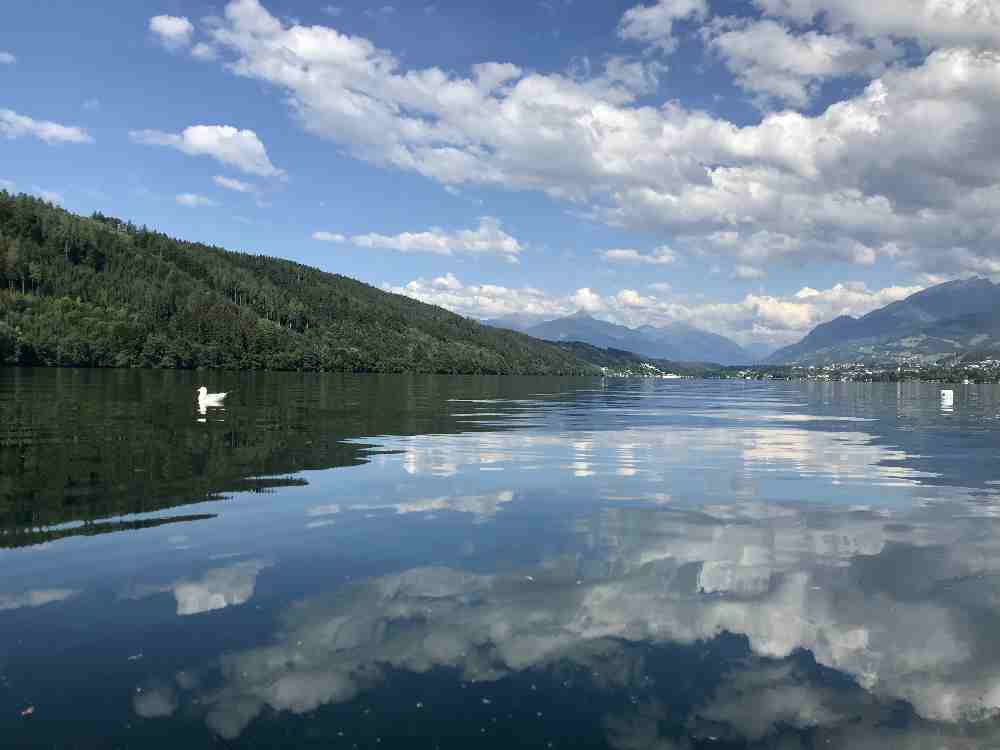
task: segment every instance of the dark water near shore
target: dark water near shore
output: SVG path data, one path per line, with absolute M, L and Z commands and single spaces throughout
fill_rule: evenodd
M 941 410 L 937 386 L 501 378 L 469 378 L 0 370 L 0 746 L 9 747 L 150 748 L 186 747 L 499 748 L 1000 748 L 1000 388 L 959 385 L 953 410 Z M 204 380 L 209 389 L 232 391 L 224 409 L 197 410 L 193 390 Z

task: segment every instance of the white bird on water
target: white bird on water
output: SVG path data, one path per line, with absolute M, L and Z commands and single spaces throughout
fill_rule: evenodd
M 221 406 L 228 393 L 224 392 L 220 393 L 209 393 L 206 386 L 202 386 L 197 389 L 199 407 L 203 407 Z

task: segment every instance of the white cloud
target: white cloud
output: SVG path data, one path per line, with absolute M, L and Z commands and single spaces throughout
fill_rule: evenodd
M 417 279 L 403 286 L 383 285 L 383 289 L 446 308 L 462 315 L 479 318 L 494 318 L 517 314 L 533 315 L 553 318 L 569 314 L 577 309 L 570 300 L 552 298 L 542 291 L 528 287 L 516 289 L 493 284 L 473 285 L 464 286 L 454 274 L 449 274 L 431 280 Z
M 208 156 L 228 166 L 234 167 L 246 173 L 264 177 L 282 177 L 285 173 L 272 164 L 264 146 L 254 131 L 248 129 L 240 130 L 232 126 L 214 125 L 196 125 L 187 128 L 178 135 L 155 130 L 130 131 L 130 138 L 139 144 L 170 147 L 192 156 Z
M 88 98 L 83 102 L 82 106 L 84 110 L 89 111 L 97 111 L 101 109 L 101 103 L 99 99 L 95 98 Z
M 676 262 L 676 255 L 667 245 L 656 248 L 652 253 L 645 254 L 633 249 L 612 249 L 600 252 L 602 256 L 607 262 L 620 263 L 660 265 L 669 265 Z
M 255 185 L 236 179 L 217 175 L 212 178 L 214 183 L 220 187 L 237 192 L 251 194 L 256 193 L 257 189 Z
M 333 233 L 326 231 L 317 231 L 312 234 L 312 240 L 331 242 L 342 243 L 348 241 L 345 235 L 338 233 Z
M 194 31 L 194 26 L 188 18 L 165 15 L 158 15 L 149 20 L 149 29 L 168 50 L 174 51 L 185 48 L 190 45 Z
M 844 34 L 826 34 L 811 30 L 800 34 L 772 20 L 751 21 L 726 19 L 707 31 L 708 44 L 721 56 L 741 87 L 760 96 L 764 102 L 771 99 L 801 107 L 808 104 L 822 81 L 859 74 L 869 79 L 882 73 L 888 63 L 902 56 L 902 49 L 887 41 L 866 42 Z
M 0 51 L 0 65 L 11 65 L 16 63 L 17 59 L 15 55 L 9 52 L 4 51 Z
M 15 139 L 23 137 L 34 137 L 49 144 L 62 143 L 92 143 L 93 139 L 86 131 L 79 127 L 67 126 L 54 122 L 36 120 L 8 109 L 0 109 L 0 136 L 10 139 Z
M 435 278 L 432 282 L 432 287 L 439 289 L 446 289 L 452 291 L 454 291 L 462 289 L 462 284 L 453 273 L 449 272 L 442 277 Z
M 15 182 L 5 179 L 0 179 L 0 188 L 9 192 L 13 192 L 16 186 Z
M 208 207 L 218 205 L 217 202 L 205 196 L 192 193 L 183 193 L 177 195 L 175 199 L 177 204 L 182 206 L 194 208 L 199 207 Z
M 500 222 L 492 217 L 481 217 L 478 228 L 451 232 L 438 228 L 416 233 L 406 232 L 392 236 L 374 233 L 350 237 L 352 244 L 362 248 L 394 250 L 405 253 L 428 253 L 448 256 L 455 255 L 497 255 L 515 263 L 523 249 L 518 240 L 502 230 Z
M 576 291 L 571 299 L 573 304 L 577 309 L 593 313 L 602 311 L 606 308 L 606 304 L 602 297 L 589 288 L 581 288 Z
M 653 5 L 637 5 L 626 11 L 619 24 L 619 36 L 623 39 L 648 43 L 670 52 L 676 48 L 677 42 L 673 34 L 674 23 L 683 20 L 700 20 L 707 17 L 709 10 L 707 0 L 657 0 Z
M 436 68 L 406 69 L 394 55 L 364 38 L 342 34 L 330 27 L 285 25 L 255 0 L 234 0 L 226 6 L 225 19 L 210 31 L 216 44 L 234 57 L 227 69 L 279 88 L 302 127 L 375 164 L 416 172 L 445 185 L 480 184 L 541 191 L 554 198 L 571 201 L 592 217 L 619 227 L 688 239 L 676 249 L 728 256 L 759 268 L 772 260 L 870 265 L 881 257 L 917 270 L 940 272 L 934 266 L 960 246 L 967 268 L 996 260 L 1000 254 L 994 208 L 1000 203 L 1000 150 L 995 148 L 996 123 L 1000 117 L 1000 57 L 973 49 L 939 49 L 917 63 L 893 65 L 860 92 L 812 116 L 786 111 L 768 114 L 755 124 L 740 125 L 672 101 L 653 107 L 637 103 L 649 90 L 649 76 L 624 75 L 612 65 L 584 76 L 527 72 L 511 64 L 486 63 L 475 68 L 491 75 L 464 77 Z M 782 42 L 804 57 L 790 69 L 809 96 L 811 81 L 866 67 L 873 32 L 848 30 L 846 22 L 829 26 L 847 46 L 823 36 L 785 35 Z M 639 6 L 623 18 L 622 32 L 647 43 L 669 44 L 675 18 L 704 18 L 705 5 L 689 2 Z M 857 13 L 884 12 L 903 23 L 898 7 L 918 8 L 913 0 L 889 4 L 864 1 Z M 712 242 L 721 232 L 759 240 L 751 249 Z M 791 17 L 808 0 L 767 1 Z M 768 61 L 754 56 L 758 76 L 745 84 L 762 88 Z M 983 33 L 993 10 L 975 10 Z M 822 0 L 823 8 L 847 6 L 849 0 Z M 801 97 L 803 89 L 791 87 L 787 96 Z M 882 63 L 873 52 L 873 71 Z
M 218 51 L 212 46 L 203 42 L 199 42 L 191 48 L 191 56 L 198 60 L 207 62 L 216 60 L 218 57 Z
M 964 46 L 1000 48 L 1000 6 L 990 0 L 893 0 L 889 2 L 872 2 L 868 0 L 754 0 L 754 4 L 767 14 L 805 24 L 818 20 L 828 28 L 837 30 L 849 28 L 867 36 L 892 36 L 903 39 L 913 39 L 928 47 Z
M 343 11 L 343 7 L 331 5 L 327 5 L 322 8 L 322 10 L 324 13 L 332 17 L 339 17 Z

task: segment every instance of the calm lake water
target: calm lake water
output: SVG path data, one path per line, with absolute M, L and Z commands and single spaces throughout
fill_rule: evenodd
M 148 748 L 656 748 L 1000 748 L 1000 388 L 958 385 L 953 410 L 942 411 L 937 386 L 503 378 L 467 378 L 0 370 L 0 744 L 11 747 Z M 198 412 L 193 390 L 200 384 L 233 392 L 225 408 Z

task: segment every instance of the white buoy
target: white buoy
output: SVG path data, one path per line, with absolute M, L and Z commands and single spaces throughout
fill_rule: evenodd
M 954 390 L 941 390 L 940 397 L 941 395 L 941 405 L 945 407 L 949 407 L 953 406 L 954 402 Z

